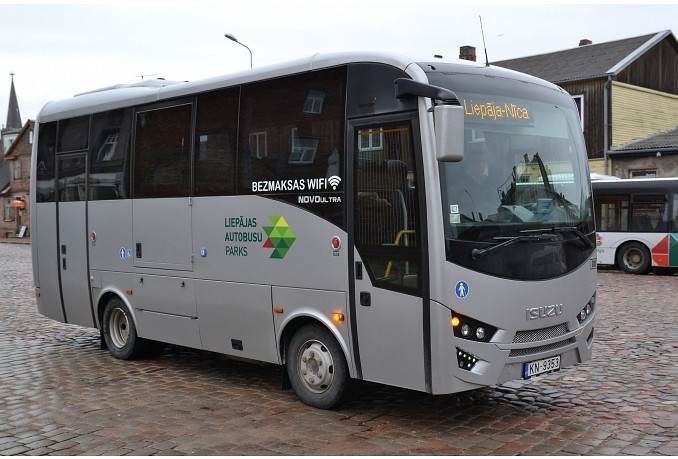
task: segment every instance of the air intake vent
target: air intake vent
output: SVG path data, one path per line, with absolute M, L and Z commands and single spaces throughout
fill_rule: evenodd
M 512 343 L 516 344 L 519 343 L 528 343 L 550 339 L 565 335 L 569 331 L 566 324 L 562 324 L 542 329 L 518 331 L 514 337 Z
M 517 357 L 540 353 L 557 349 L 566 346 L 575 342 L 575 338 L 571 338 L 559 342 L 547 345 L 530 348 L 520 349 L 515 349 L 510 351 L 509 357 Z

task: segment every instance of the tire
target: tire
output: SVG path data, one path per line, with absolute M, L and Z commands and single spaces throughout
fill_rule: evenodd
M 304 326 L 297 331 L 290 340 L 287 351 L 287 371 L 290 383 L 297 396 L 305 403 L 310 406 L 322 409 L 329 409 L 338 405 L 343 399 L 346 393 L 350 378 L 344 353 L 334 337 L 325 327 L 315 324 Z
M 646 274 L 651 266 L 651 257 L 649 249 L 644 244 L 637 242 L 631 242 L 622 246 L 617 254 L 617 263 L 620 269 L 629 274 Z
M 127 306 L 121 299 L 116 297 L 109 300 L 105 308 L 103 318 L 103 334 L 106 345 L 109 351 L 116 359 L 127 360 L 133 359 L 141 355 L 145 347 L 145 340 L 138 337 L 132 316 Z

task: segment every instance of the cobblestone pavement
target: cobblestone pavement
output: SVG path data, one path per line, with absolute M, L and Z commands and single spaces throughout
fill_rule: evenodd
M 34 300 L 29 245 L 0 244 L 0 455 L 514 455 L 678 455 L 678 298 L 678 277 L 634 276 L 608 270 L 599 272 L 598 311 L 594 357 L 584 364 L 534 379 L 450 396 L 434 396 L 365 383 L 356 384 L 354 397 L 340 409 L 325 412 L 303 405 L 291 391 L 281 391 L 279 367 L 231 361 L 212 353 L 170 347 L 162 356 L 140 361 L 119 361 L 100 349 L 98 331 L 56 323 L 37 314 Z

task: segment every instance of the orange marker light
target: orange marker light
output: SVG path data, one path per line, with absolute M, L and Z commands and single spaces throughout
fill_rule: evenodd
M 285 310 L 281 307 L 274 307 L 274 312 L 278 314 L 282 314 L 284 311 Z
M 127 295 L 131 295 L 133 294 L 133 290 L 131 289 L 127 289 L 126 292 Z
M 453 327 L 457 327 L 459 325 L 460 321 L 461 320 L 457 317 L 452 317 L 451 322 L 451 323 Z
M 333 313 L 331 316 L 333 321 L 338 322 L 343 322 L 344 320 L 344 314 L 340 313 Z

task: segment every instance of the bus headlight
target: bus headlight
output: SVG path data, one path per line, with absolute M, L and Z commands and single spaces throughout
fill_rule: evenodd
M 451 323 L 453 327 L 454 335 L 457 337 L 474 341 L 489 342 L 497 331 L 497 328 L 474 319 L 462 315 L 452 311 Z
M 595 307 L 596 299 L 596 295 L 594 292 L 594 294 L 586 305 L 580 312 L 577 317 L 580 324 L 584 322 L 593 312 Z

